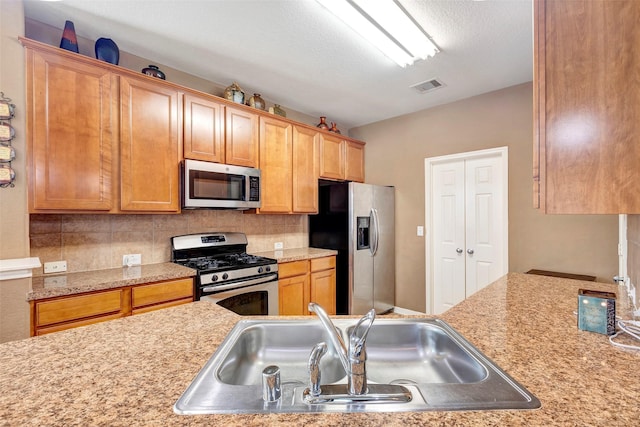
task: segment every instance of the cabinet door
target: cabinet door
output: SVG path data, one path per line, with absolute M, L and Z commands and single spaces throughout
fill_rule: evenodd
M 319 132 L 301 127 L 293 126 L 293 152 L 292 171 L 293 175 L 292 190 L 292 207 L 294 213 L 318 213 L 318 180 L 319 174 L 318 170 Z
M 108 71 L 80 61 L 27 48 L 27 96 L 29 108 L 27 112 L 29 156 L 28 160 L 29 176 L 29 199 L 31 212 L 46 210 L 69 210 L 110 211 L 113 206 L 112 155 L 116 146 L 112 129 L 113 113 L 117 107 L 117 78 Z
M 224 150 L 224 106 L 220 104 L 189 94 L 184 94 L 184 158 L 222 163 L 225 161 Z
M 182 151 L 181 136 L 180 98 L 178 91 L 160 83 L 129 77 L 121 77 L 121 211 L 177 212 L 180 210 L 179 195 L 179 166 Z
M 326 310 L 328 314 L 336 314 L 336 273 L 335 269 L 328 270 L 317 272 L 312 272 L 310 279 L 310 302 L 314 302 L 322 306 Z
M 597 214 L 640 213 L 640 172 L 636 166 L 640 155 L 640 88 L 637 77 L 640 66 L 640 2 L 636 1 L 536 1 L 534 12 L 534 126 L 536 137 L 534 141 L 534 192 L 539 187 L 539 206 L 547 213 L 592 213 Z M 538 199 L 534 195 L 534 205 Z
M 242 110 L 227 106 L 225 116 L 225 131 L 226 139 L 225 158 L 227 164 L 252 167 L 258 167 L 258 116 Z
M 130 293 L 128 288 L 68 296 L 49 300 L 31 302 L 31 336 L 41 335 L 118 318 L 128 315 L 130 311 Z
M 283 279 L 279 279 L 279 315 L 304 315 L 308 314 L 309 288 L 309 274 L 299 275 Z
M 260 117 L 260 148 L 261 192 L 262 193 L 260 213 L 289 213 L 292 209 L 292 125 L 287 122 L 267 117 Z
M 345 141 L 345 179 L 349 181 L 364 182 L 364 144 L 351 141 Z
M 344 167 L 345 163 L 344 152 L 344 140 L 341 138 L 321 134 L 320 139 L 320 177 L 323 178 L 338 180 L 344 180 Z

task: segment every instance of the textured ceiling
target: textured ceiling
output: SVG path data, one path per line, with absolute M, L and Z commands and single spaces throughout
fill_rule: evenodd
M 260 91 L 264 97 L 312 116 L 328 116 L 329 120 L 338 122 L 340 128 L 350 128 L 409 113 L 532 80 L 532 0 L 398 0 L 430 35 L 441 50 L 436 56 L 402 69 L 369 44 L 314 0 L 76 0 L 49 1 L 25 0 L 25 13 L 27 17 L 61 28 L 67 19 L 73 21 L 78 35 L 92 39 L 111 37 L 122 50 L 172 67 L 226 86 L 232 81 Z M 437 77 L 445 86 L 435 91 L 420 94 L 409 86 Z

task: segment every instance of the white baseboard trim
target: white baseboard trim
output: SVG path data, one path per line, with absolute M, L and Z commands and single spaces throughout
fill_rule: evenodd
M 392 311 L 397 314 L 412 315 L 425 315 L 426 313 L 421 312 L 403 308 L 395 306 Z

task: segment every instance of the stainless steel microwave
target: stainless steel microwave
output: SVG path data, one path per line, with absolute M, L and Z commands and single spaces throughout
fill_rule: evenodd
M 182 207 L 186 209 L 208 208 L 231 209 L 248 209 L 260 207 L 260 169 L 186 159 L 182 165 Z

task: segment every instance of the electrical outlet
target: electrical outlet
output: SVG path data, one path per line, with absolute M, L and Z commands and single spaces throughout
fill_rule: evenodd
M 277 250 L 282 250 L 283 248 L 283 242 L 276 242 L 274 245 L 274 249 Z
M 137 265 L 141 265 L 141 254 L 126 254 L 128 255 L 123 255 L 123 258 L 122 265 L 125 266 L 129 267 Z
M 424 226 L 417 226 L 417 236 L 424 236 Z
M 54 262 L 50 262 L 44 263 L 44 272 L 45 274 L 52 273 L 57 273 L 66 272 L 67 270 L 67 262 L 65 261 L 56 261 Z
M 50 288 L 63 287 L 67 285 L 67 278 L 64 274 L 60 276 L 46 277 L 44 279 L 44 287 L 46 288 Z

